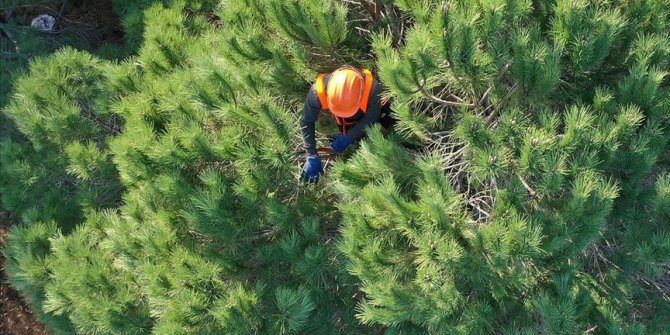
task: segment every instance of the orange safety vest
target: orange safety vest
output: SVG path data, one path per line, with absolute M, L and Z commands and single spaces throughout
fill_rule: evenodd
M 373 82 L 373 76 L 371 72 L 364 68 L 361 70 L 365 76 L 365 84 L 362 98 L 360 104 L 359 108 L 366 114 L 369 99 L 372 88 Z M 328 102 L 326 92 L 324 81 L 324 77 L 327 73 L 322 73 L 317 77 L 316 86 L 316 90 L 323 110 L 329 110 Z M 338 125 L 342 125 L 342 133 L 345 134 L 345 127 L 356 124 L 356 122 L 339 117 L 333 114 Z

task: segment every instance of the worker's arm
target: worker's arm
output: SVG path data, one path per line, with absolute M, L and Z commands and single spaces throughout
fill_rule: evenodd
M 313 84 L 306 98 L 300 124 L 305 145 L 306 150 L 309 155 L 317 155 L 315 133 L 315 122 L 317 121 L 320 112 L 322 108 L 314 85 Z
M 378 121 L 381 113 L 381 95 L 382 91 L 381 86 L 375 78 L 368 102 L 367 110 L 363 117 L 351 128 L 347 132 L 347 136 L 351 141 L 355 141 L 363 136 L 367 127 L 372 125 Z

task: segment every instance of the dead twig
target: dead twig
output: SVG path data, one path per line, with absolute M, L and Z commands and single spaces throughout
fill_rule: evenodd
M 521 175 L 517 173 L 517 176 L 523 185 L 530 194 L 531 198 L 533 198 L 533 199 L 537 197 L 537 192 L 531 188 L 529 184 L 527 182 Z
M 368 30 L 360 27 L 355 27 L 355 29 L 362 32 L 367 34 L 371 34 L 371 31 Z
M 379 5 L 377 1 L 375 0 L 375 4 L 371 5 L 367 0 L 359 0 L 358 2 L 368 14 L 371 18 L 373 22 L 379 21 L 378 20 L 380 16 L 379 9 Z
M 475 104 L 469 103 L 457 102 L 444 100 L 437 97 L 425 90 L 424 86 L 425 84 L 425 79 L 422 79 L 419 84 L 418 90 L 429 100 L 436 103 L 446 106 L 453 107 L 464 107 L 471 108 L 475 107 Z M 460 97 L 459 100 L 463 100 Z
M 442 131 L 438 132 L 430 132 L 429 135 L 438 137 L 441 136 L 448 135 L 452 132 L 450 131 Z
M 609 265 L 622 272 L 634 280 L 642 283 L 661 294 L 662 298 L 666 301 L 670 302 L 670 287 L 661 287 L 658 282 L 648 280 L 643 274 L 639 273 L 631 273 L 625 270 L 610 260 L 596 247 L 594 247 L 594 255 L 601 261 Z M 610 250 L 614 247 L 606 240 L 605 242 Z M 670 265 L 668 268 L 668 276 L 670 276 Z M 599 272 L 600 270 L 598 266 Z
M 478 105 L 480 106 L 485 102 L 488 97 L 489 94 L 493 87 L 489 87 L 486 92 L 485 92 L 480 100 L 479 99 Z
M 486 211 L 481 208 L 477 203 L 476 199 L 474 199 L 470 201 L 469 200 L 468 204 L 479 213 L 483 214 L 484 217 L 488 219 L 492 217 L 492 215 Z
M 277 235 L 279 231 L 275 229 L 269 229 L 261 232 L 253 236 L 251 236 L 247 238 L 251 243 L 255 243 L 261 240 L 267 240 L 272 238 Z
M 668 296 L 667 291 L 660 287 L 656 282 L 647 280 L 643 275 L 638 274 L 634 276 L 634 279 L 643 283 L 648 286 L 657 290 L 662 296 L 664 300 L 670 302 L 670 296 Z
M 494 111 L 486 118 L 484 122 L 486 126 L 490 125 L 499 113 L 499 112 L 506 103 L 517 90 L 517 84 L 515 83 L 504 98 L 501 100 L 499 106 L 498 106 L 492 110 Z
M 95 113 L 87 102 L 78 99 L 77 103 L 83 117 L 90 121 L 94 124 L 100 128 L 105 130 L 108 136 L 115 136 L 121 133 L 122 130 L 112 119 L 111 122 L 107 122 Z
M 507 63 L 503 68 L 501 72 L 498 76 L 497 78 L 497 82 L 500 82 L 503 78 L 508 72 L 511 66 L 511 63 Z

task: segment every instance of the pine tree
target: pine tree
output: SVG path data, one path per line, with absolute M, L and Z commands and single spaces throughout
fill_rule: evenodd
M 377 130 L 349 161 L 338 165 L 336 177 L 344 216 L 342 249 L 351 260 L 350 271 L 361 279 L 366 296 L 360 307 L 359 319 L 367 324 L 381 324 L 402 333 L 415 331 L 442 334 L 534 333 L 571 334 L 597 330 L 614 333 L 667 332 L 667 299 L 660 280 L 666 271 L 667 232 L 657 217 L 666 177 L 659 174 L 667 163 L 667 89 L 664 85 L 667 65 L 667 7 L 656 1 L 599 4 L 587 1 L 561 1 L 543 6 L 525 1 L 410 3 L 403 9 L 417 20 L 399 48 L 386 33 L 374 36 L 380 76 L 397 102 L 398 133 L 406 141 L 425 143 L 430 149 L 415 158 L 400 151 L 398 138 L 385 138 Z M 368 167 L 381 173 L 369 176 Z
M 127 44 L 138 53 L 116 63 L 68 49 L 31 65 L 31 74 L 16 81 L 14 98 L 4 111 L 16 124 L 25 140 L 2 140 L 3 205 L 23 216 L 24 225 L 12 229 L 6 253 L 11 283 L 21 291 L 56 334 L 114 334 L 657 334 L 667 332 L 670 313 L 667 280 L 670 240 L 665 223 L 670 219 L 668 68 L 670 11 L 662 0 L 608 1 L 567 0 L 399 1 L 230 0 L 226 1 L 165 1 L 139 13 L 145 2 L 116 1 L 117 11 L 124 14 Z M 305 95 L 317 74 L 345 64 L 370 67 L 383 83 L 398 122 L 391 131 L 374 126 L 350 154 L 340 156 L 318 186 L 304 186 L 297 181 L 302 157 L 298 120 Z
M 0 1 L 4 21 L 0 25 L 0 107 L 9 110 L 0 116 L 0 136 L 3 159 L 0 163 L 0 170 L 4 170 L 0 193 L 4 193 L 4 207 L 33 220 L 49 220 L 54 217 L 61 224 L 71 227 L 82 221 L 80 206 L 102 207 L 116 205 L 120 190 L 113 190 L 118 186 L 104 184 L 114 178 L 114 167 L 103 162 L 109 158 L 105 153 L 98 153 L 87 136 L 77 137 L 82 130 L 117 133 L 122 130 L 118 120 L 111 120 L 112 125 L 105 125 L 105 117 L 96 120 L 96 113 L 109 113 L 100 109 L 109 103 L 100 101 L 114 97 L 101 95 L 102 75 L 112 67 L 97 59 L 89 59 L 89 54 L 62 53 L 54 59 L 45 61 L 39 60 L 63 46 L 69 46 L 79 50 L 95 50 L 105 58 L 122 57 L 135 51 L 141 40 L 144 10 L 151 5 L 150 1 L 128 3 L 120 0 L 114 2 L 119 18 L 125 23 L 127 43 L 124 47 L 101 43 L 95 33 L 108 34 L 115 26 L 104 26 L 100 23 L 83 22 L 88 18 L 73 17 L 67 13 L 78 6 L 65 1 L 32 0 L 19 3 L 15 1 Z M 45 33 L 29 26 L 36 11 L 54 15 L 57 20 L 57 30 L 52 33 Z M 58 129 L 45 130 L 40 128 L 44 116 L 54 109 L 63 114 L 50 120 Z M 49 145 L 35 142 L 35 138 L 66 135 L 80 140 L 73 142 L 62 138 Z M 80 128 L 75 119 L 75 108 L 67 104 L 76 104 L 83 119 L 91 118 L 92 124 Z M 17 98 L 9 106 L 13 83 L 15 92 L 26 95 Z M 199 3 L 191 5 L 190 10 L 202 10 L 208 5 Z M 84 191 L 81 183 L 75 187 L 78 179 L 93 186 Z M 67 153 L 70 165 L 65 164 L 61 153 Z M 97 138 L 97 146 L 104 146 L 104 139 Z M 91 126 L 117 128 L 92 130 Z M 84 93 L 89 87 L 100 89 Z M 95 100 L 96 106 L 87 106 L 92 102 L 86 100 Z M 26 73 L 29 66 L 33 68 L 32 73 Z M 17 122 L 24 128 L 19 132 Z M 49 154 L 47 150 L 52 150 L 56 154 Z
M 139 55 L 117 65 L 102 65 L 107 111 L 123 120 L 123 133 L 104 138 L 124 188 L 123 206 L 112 212 L 86 205 L 86 221 L 72 231 L 43 236 L 52 242 L 47 278 L 33 290 L 44 293 L 34 302 L 48 315 L 66 316 L 71 326 L 80 333 L 114 334 L 229 333 L 325 334 L 365 332 L 354 319 L 353 282 L 342 266 L 333 235 L 338 216 L 328 202 L 329 193 L 306 196 L 297 183 L 295 148 L 299 146 L 297 118 L 279 92 L 285 89 L 278 77 L 266 76 L 263 66 L 244 67 L 218 56 L 228 54 L 226 39 L 199 15 L 185 15 L 190 11 L 182 1 L 167 8 L 157 5 L 146 12 L 147 25 Z M 36 280 L 20 266 L 32 257 L 29 250 L 22 250 L 20 239 L 14 241 L 8 255 L 13 267 L 12 281 L 16 287 L 26 286 Z M 18 237 L 35 229 L 26 225 L 12 234 Z M 65 280 L 76 271 L 78 279 Z
M 20 214 L 28 221 L 46 221 L 55 220 L 64 227 L 70 227 L 82 220 L 82 207 L 93 208 L 117 207 L 122 188 L 118 180 L 116 171 L 106 150 L 107 138 L 121 133 L 122 121 L 108 109 L 103 85 L 104 63 L 88 54 L 66 49 L 46 61 L 33 63 L 30 74 L 18 79 L 15 84 L 17 93 L 5 110 L 5 114 L 21 132 L 22 138 L 5 138 L 1 144 L 2 170 L 2 203 L 5 208 Z

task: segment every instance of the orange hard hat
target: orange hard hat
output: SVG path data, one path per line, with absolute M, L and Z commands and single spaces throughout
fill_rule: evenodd
M 347 118 L 354 116 L 358 111 L 363 96 L 364 82 L 364 78 L 359 72 L 352 68 L 348 67 L 344 67 L 337 70 L 332 73 L 328 82 L 327 90 L 328 108 L 336 117 Z

